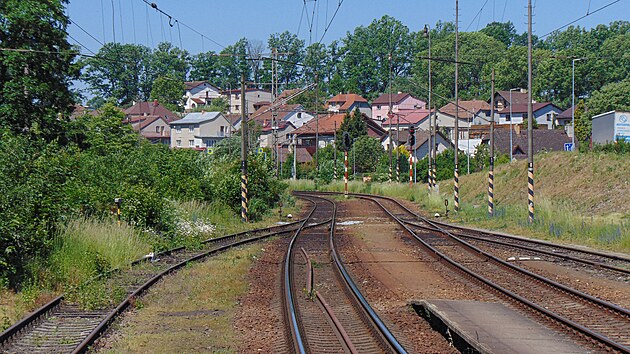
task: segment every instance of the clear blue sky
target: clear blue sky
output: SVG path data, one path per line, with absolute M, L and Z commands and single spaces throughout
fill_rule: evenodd
M 318 41 L 338 6 L 339 0 L 307 0 L 305 5 L 303 0 L 148 0 L 156 3 L 160 9 L 206 36 L 224 46 L 232 44 L 242 37 L 261 41 L 265 44 L 270 34 L 287 30 L 298 34 L 307 44 Z M 162 41 L 171 41 L 175 45 L 180 45 L 177 25 L 171 28 L 166 18 L 140 0 L 70 0 L 67 11 L 71 19 L 101 42 L 112 42 L 115 28 L 116 41 L 141 44 L 153 47 Z M 344 37 L 346 33 L 361 25 L 366 26 L 373 20 L 387 14 L 401 21 L 413 31 L 418 31 L 427 23 L 432 25 L 439 21 L 455 21 L 455 1 L 415 0 L 344 0 L 323 41 L 325 43 Z M 519 34 L 527 30 L 527 0 L 460 0 L 460 31 L 474 31 L 493 21 L 513 21 Z M 614 1 L 610 0 L 534 0 L 534 33 L 541 36 L 571 21 Z M 630 0 L 622 0 L 574 24 L 589 28 L 616 20 L 630 20 Z M 194 54 L 206 50 L 221 51 L 221 47 L 180 25 L 183 48 Z M 94 52 L 100 48 L 100 44 L 72 23 L 69 29 L 70 35 Z

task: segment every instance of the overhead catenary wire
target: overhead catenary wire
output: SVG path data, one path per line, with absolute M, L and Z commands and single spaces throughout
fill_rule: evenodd
M 97 38 L 86 30 L 75 21 L 69 18 L 69 23 L 74 25 L 78 28 L 85 33 L 95 41 L 101 45 L 102 46 L 104 46 L 104 43 Z
M 550 35 L 571 25 L 587 17 L 592 15 L 613 5 L 621 1 L 622 0 L 615 0 L 591 12 L 586 12 L 588 13 L 572 21 L 553 30 L 547 33 L 540 37 L 538 38 L 540 39 L 544 38 Z
M 480 15 L 485 7 L 489 0 L 486 0 L 483 4 L 479 10 L 473 18 L 470 23 L 466 29 L 467 32 L 468 30 L 474 22 L 476 18 L 481 16 Z

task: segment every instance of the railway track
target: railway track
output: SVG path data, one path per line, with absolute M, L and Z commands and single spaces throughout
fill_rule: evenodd
M 360 194 L 353 194 L 353 196 L 374 202 L 384 210 L 391 218 L 397 222 L 433 256 L 458 271 L 491 289 L 511 302 L 545 317 L 569 330 L 595 342 L 599 348 L 630 353 L 630 311 L 623 308 L 578 291 L 506 262 L 472 245 L 443 227 L 414 213 L 392 198 Z
M 145 258 L 134 261 L 129 271 L 114 271 L 106 275 L 105 286 L 110 289 L 114 287 L 124 294 L 124 301 L 95 309 L 86 310 L 68 299 L 67 295 L 62 295 L 40 308 L 0 334 L 0 353 L 76 353 L 85 352 L 106 329 L 112 321 L 133 303 L 135 299 L 164 276 L 191 262 L 200 260 L 217 254 L 230 248 L 277 235 L 288 235 L 295 231 L 302 222 L 302 219 L 288 224 L 238 233 L 204 241 L 202 250 L 188 250 L 183 247 L 174 249 L 158 254 L 152 259 Z
M 418 215 L 414 213 L 412 219 L 408 217 L 400 219 L 407 224 L 433 231 L 445 230 L 458 237 L 463 238 L 476 245 L 487 245 L 505 249 L 525 251 L 527 256 L 543 255 L 552 257 L 558 260 L 571 262 L 582 267 L 589 267 L 598 271 L 605 270 L 614 277 L 630 282 L 630 257 L 627 257 L 574 247 L 554 244 L 546 241 L 529 239 L 475 229 L 452 225 L 435 221 L 431 222 L 436 226 L 432 226 L 419 222 Z
M 405 349 L 400 345 L 371 308 L 347 273 L 336 251 L 334 236 L 336 204 L 330 200 L 305 194 L 295 194 L 300 198 L 310 201 L 315 207 L 309 216 L 308 221 L 319 223 L 329 220 L 319 226 L 306 230 L 298 229 L 290 242 L 285 259 L 284 272 L 285 316 L 291 332 L 292 349 L 298 353 L 338 353 L 342 352 L 359 353 L 406 353 Z

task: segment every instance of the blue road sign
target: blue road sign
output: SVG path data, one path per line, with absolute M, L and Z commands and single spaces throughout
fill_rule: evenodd
M 564 146 L 564 151 L 573 151 L 573 144 L 571 143 L 565 143 Z

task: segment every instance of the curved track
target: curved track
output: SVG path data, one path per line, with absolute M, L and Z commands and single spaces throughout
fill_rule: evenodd
M 84 352 L 103 333 L 110 323 L 128 307 L 135 299 L 165 275 L 170 273 L 193 261 L 197 261 L 233 247 L 278 235 L 287 235 L 294 231 L 302 221 L 297 221 L 284 225 L 248 231 L 208 240 L 203 242 L 205 250 L 188 250 L 182 247 L 158 254 L 152 260 L 144 258 L 133 262 L 131 271 L 114 271 L 108 274 L 105 285 L 110 288 L 115 287 L 125 293 L 125 299 L 117 305 L 91 310 L 86 310 L 66 299 L 64 295 L 60 296 L 29 315 L 5 331 L 0 336 L 0 351 L 4 353 L 71 353 Z
M 578 291 L 503 261 L 477 248 L 435 223 L 416 214 L 392 198 L 353 193 L 353 196 L 372 201 L 378 205 L 396 221 L 434 257 L 469 277 L 478 281 L 502 295 L 546 317 L 572 331 L 592 340 L 602 347 L 623 352 L 630 352 L 630 311 L 623 308 Z M 406 222 L 402 219 L 415 219 L 415 222 Z
M 377 353 L 388 352 L 405 353 L 404 348 L 400 345 L 371 308 L 345 270 L 336 250 L 334 236 L 336 204 L 330 200 L 305 194 L 295 194 L 301 198 L 307 200 L 317 206 L 307 222 L 327 222 L 323 225 L 306 230 L 298 230 L 291 241 L 286 255 L 284 274 L 285 311 L 288 325 L 291 329 L 293 348 L 297 353 L 338 353 L 342 352 L 359 353 Z

